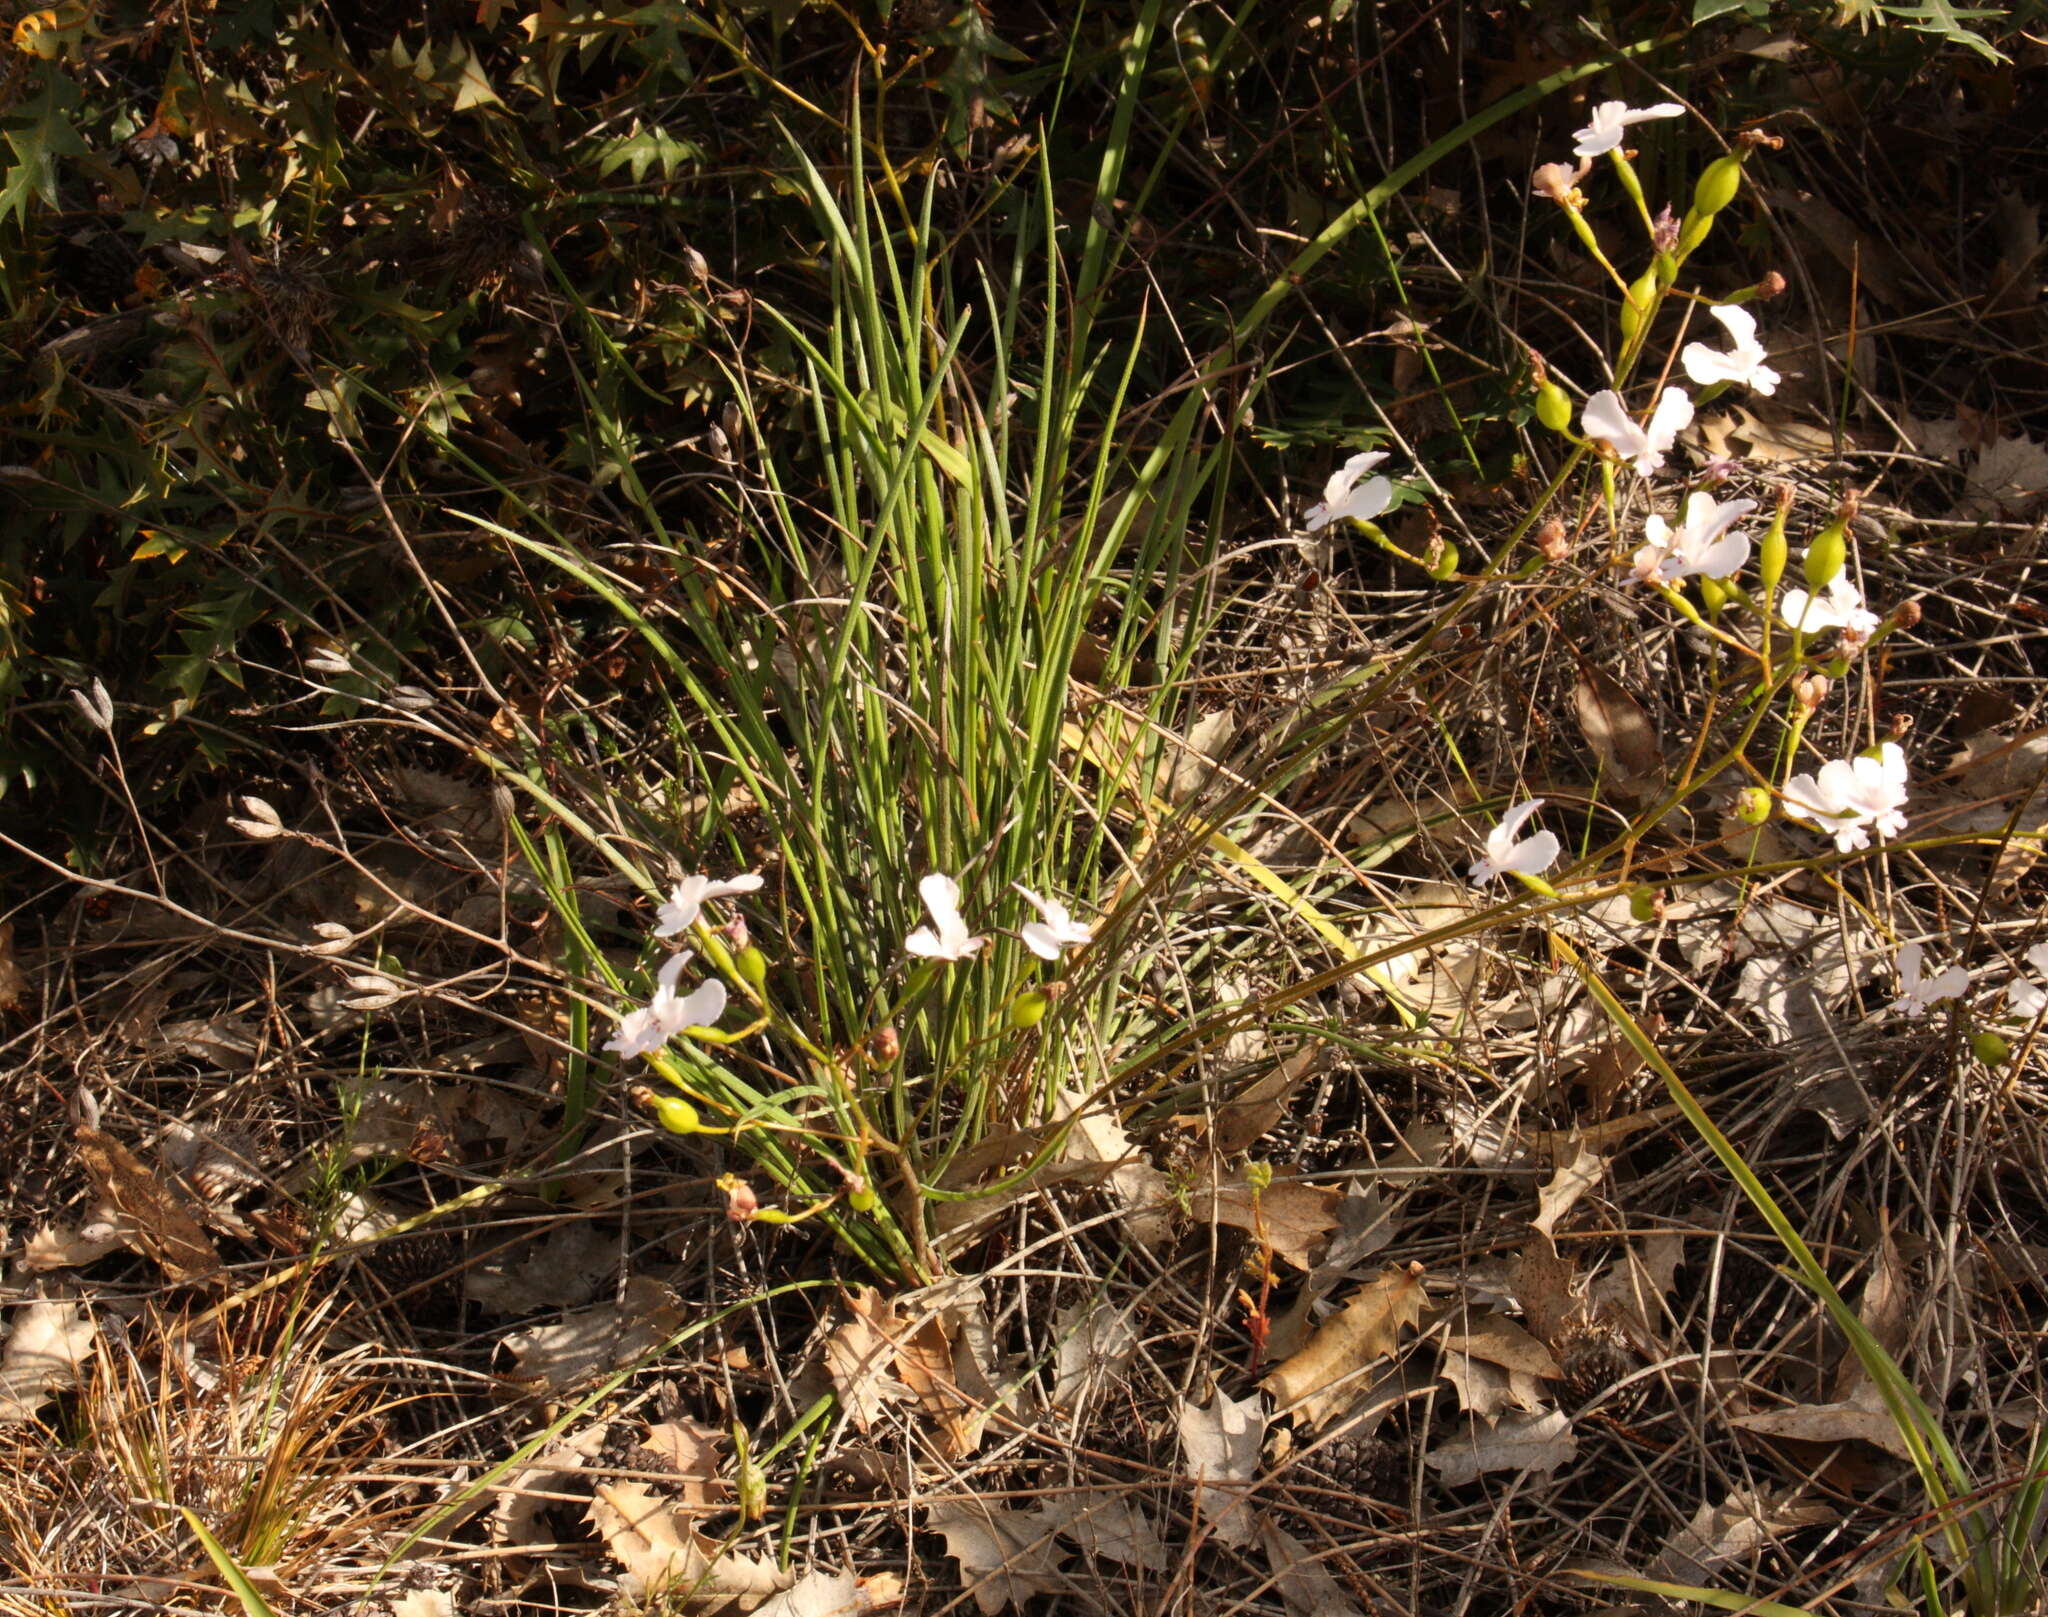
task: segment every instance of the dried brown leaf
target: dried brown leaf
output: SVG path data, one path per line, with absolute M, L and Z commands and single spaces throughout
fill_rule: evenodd
M 1359 1610 L 1313 1548 L 1285 1531 L 1269 1516 L 1260 1520 L 1260 1537 L 1275 1584 L 1288 1617 L 1359 1617 Z
M 557 1323 L 535 1326 L 507 1335 L 502 1342 L 515 1359 L 515 1368 L 506 1380 L 530 1385 L 536 1390 L 557 1394 L 587 1380 L 621 1368 L 650 1353 L 682 1327 L 683 1315 L 673 1291 L 649 1276 L 636 1276 L 626 1284 L 623 1301 L 568 1313 Z
M 41 1299 L 14 1313 L 0 1353 L 0 1425 L 32 1420 L 40 1408 L 58 1393 L 78 1386 L 81 1371 L 97 1348 L 97 1327 L 80 1305 L 64 1299 Z
M 182 1197 L 123 1145 L 97 1128 L 98 1107 L 82 1097 L 74 1130 L 74 1150 L 102 1198 L 121 1214 L 123 1237 L 157 1263 L 168 1281 L 180 1283 L 216 1278 L 222 1266 L 219 1252 Z
M 1208 1407 L 1184 1401 L 1177 1417 L 1187 1475 L 1197 1488 L 1197 1505 L 1203 1523 L 1219 1542 L 1238 1548 L 1254 1541 L 1255 1529 L 1246 1489 L 1256 1474 L 1267 1423 L 1257 1394 L 1239 1402 L 1218 1389 Z
M 1023 1608 L 1033 1595 L 1061 1589 L 1065 1582 L 1059 1571 L 1060 1553 L 1050 1531 L 1034 1515 L 975 1499 L 947 1501 L 932 1508 L 928 1523 L 946 1539 L 947 1553 L 959 1562 L 963 1584 L 971 1591 L 984 1617 L 995 1617 L 1009 1607 Z
M 1603 781 L 1625 797 L 1638 798 L 1662 787 L 1666 779 L 1665 761 L 1655 725 L 1647 711 L 1611 674 L 1591 663 L 1582 663 L 1571 694 L 1580 729 L 1599 760 Z
M 795 1580 L 772 1563 L 729 1551 L 719 1555 L 717 1544 L 697 1533 L 673 1507 L 640 1484 L 598 1484 L 587 1516 L 624 1570 L 620 1588 L 637 1602 L 665 1596 L 685 1609 L 719 1606 L 734 1600 L 756 1603 L 787 1588 Z
M 1577 1442 L 1568 1418 L 1560 1411 L 1503 1415 L 1491 1429 L 1481 1424 L 1444 1442 L 1425 1456 L 1425 1463 L 1438 1472 L 1446 1486 L 1461 1486 L 1492 1472 L 1528 1470 L 1547 1475 L 1577 1456 Z
M 1302 1425 L 1313 1427 L 1342 1412 L 1366 1388 L 1365 1370 L 1396 1352 L 1402 1330 L 1416 1327 L 1424 1300 L 1419 1263 L 1403 1268 L 1390 1267 L 1362 1288 L 1344 1308 L 1317 1328 L 1303 1347 L 1268 1374 L 1261 1383 L 1272 1393 L 1281 1412 L 1294 1414 Z
M 1077 1489 L 1055 1495 L 1040 1508 L 1040 1520 L 1075 1544 L 1084 1556 L 1159 1573 L 1167 1569 L 1168 1553 L 1156 1526 L 1124 1493 L 1105 1489 Z
M 1555 1174 L 1539 1191 L 1539 1212 L 1532 1223 L 1544 1236 L 1555 1236 L 1558 1221 L 1568 1214 L 1586 1192 L 1598 1185 L 1605 1172 L 1607 1159 L 1590 1149 L 1582 1141 L 1559 1153 Z
M 713 1510 L 721 1507 L 730 1492 L 721 1474 L 721 1446 L 725 1435 L 717 1428 L 691 1420 L 650 1424 L 640 1446 L 660 1462 L 654 1469 L 673 1469 L 683 1505 L 692 1512 Z
M 1311 1254 L 1336 1228 L 1343 1195 L 1340 1190 L 1276 1176 L 1263 1192 L 1254 1192 L 1241 1168 L 1229 1180 L 1195 1190 L 1189 1199 L 1197 1221 L 1219 1223 L 1242 1229 L 1268 1245 L 1276 1255 L 1305 1271 L 1315 1266 Z

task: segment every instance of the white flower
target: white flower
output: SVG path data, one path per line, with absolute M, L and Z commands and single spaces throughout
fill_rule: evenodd
M 2048 981 L 2037 981 L 2016 975 L 2005 989 L 2008 1015 L 2031 1021 L 2048 1007 Z M 2048 980 L 2048 942 L 2029 948 L 2025 957 L 2029 965 L 2044 978 Z
M 1756 321 L 1749 311 L 1739 305 L 1712 306 L 1708 311 L 1727 331 L 1734 345 L 1730 351 L 1717 351 L 1697 342 L 1687 344 L 1680 357 L 1688 377 L 1701 384 L 1733 383 L 1767 396 L 1774 393 L 1782 376 L 1766 363 L 1766 351 L 1756 338 Z
M 1555 834 L 1546 830 L 1520 841 L 1515 840 L 1521 827 L 1544 803 L 1544 799 L 1534 799 L 1511 807 L 1501 821 L 1488 833 L 1485 856 L 1473 862 L 1469 869 L 1470 880 L 1476 886 L 1511 872 L 1538 875 L 1549 868 L 1561 852 L 1561 843 Z
M 673 886 L 669 900 L 660 906 L 655 936 L 665 938 L 687 931 L 700 919 L 705 901 L 759 891 L 764 884 L 764 878 L 758 874 L 746 874 L 724 881 L 715 880 L 707 875 L 698 874 L 685 877 Z
M 1373 477 L 1361 484 L 1360 478 L 1389 457 L 1386 452 L 1367 452 L 1353 456 L 1325 483 L 1323 503 L 1311 507 L 1304 515 L 1304 530 L 1313 533 L 1334 522 L 1346 520 L 1371 521 L 1386 510 L 1392 498 L 1392 485 L 1386 477 Z
M 1829 582 L 1823 594 L 1812 594 L 1802 589 L 1787 589 L 1780 601 L 1780 617 L 1787 627 L 1812 636 L 1830 629 L 1842 629 L 1845 650 L 1861 645 L 1884 621 L 1865 607 L 1862 594 L 1844 571 Z
M 1639 425 L 1628 413 L 1619 395 L 1611 389 L 1597 392 L 1588 399 L 1582 411 L 1582 429 L 1589 438 L 1605 441 L 1621 458 L 1631 461 L 1638 474 L 1648 478 L 1662 467 L 1666 452 L 1693 419 L 1692 399 L 1679 387 L 1666 387 L 1662 393 L 1647 428 Z
M 919 885 L 920 894 L 935 926 L 916 928 L 904 941 L 908 953 L 925 958 L 953 962 L 969 959 L 987 944 L 988 938 L 971 934 L 959 912 L 959 887 L 952 877 L 934 872 L 923 878 Z
M 1686 108 L 1674 103 L 1660 103 L 1645 109 L 1632 109 L 1624 101 L 1614 100 L 1598 104 L 1593 110 L 1591 124 L 1575 133 L 1573 151 L 1579 158 L 1592 158 L 1620 147 L 1626 127 L 1645 121 L 1683 116 Z
M 1868 828 L 1874 826 L 1880 837 L 1888 839 L 1904 830 L 1907 822 L 1903 807 L 1908 795 L 1906 757 L 1896 743 L 1884 742 L 1876 759 L 1865 756 L 1827 762 L 1816 775 L 1800 774 L 1788 780 L 1783 793 L 1786 814 L 1832 834 L 1840 851 L 1849 852 L 1869 846 Z
M 707 979 L 687 995 L 677 995 L 676 987 L 681 972 L 693 955 L 687 949 L 671 957 L 658 972 L 656 991 L 648 1005 L 622 1015 L 617 1033 L 604 1047 L 625 1059 L 654 1053 L 687 1028 L 712 1026 L 724 1012 L 728 996 L 724 983 L 716 978 Z
M 1674 531 L 1662 516 L 1652 514 L 1645 522 L 1646 543 L 1634 553 L 1634 574 L 1639 580 L 1674 583 L 1694 573 L 1717 579 L 1731 576 L 1748 561 L 1752 544 L 1746 535 L 1729 530 L 1757 505 L 1754 500 L 1719 501 L 1707 492 L 1695 492 L 1688 496 L 1681 525 Z
M 1056 900 L 1048 900 L 1019 885 L 1017 889 L 1041 914 L 1043 922 L 1029 922 L 1020 928 L 1019 936 L 1032 953 L 1048 961 L 1057 960 L 1066 948 L 1083 946 L 1091 940 L 1092 933 L 1089 927 L 1074 920 L 1065 905 Z
M 1918 1017 L 1937 1001 L 1957 997 L 1966 991 L 1970 980 L 1968 971 L 1960 965 L 1952 966 L 1930 978 L 1923 978 L 1924 951 L 1918 942 L 1911 942 L 1901 947 L 1895 959 L 1902 992 L 1890 1008 L 1909 1017 Z

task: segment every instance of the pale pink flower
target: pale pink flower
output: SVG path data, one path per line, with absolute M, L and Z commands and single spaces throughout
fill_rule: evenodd
M 700 919 L 705 901 L 759 891 L 764 884 L 764 878 L 758 874 L 747 874 L 721 881 L 702 874 L 686 876 L 672 888 L 670 899 L 660 906 L 654 936 L 665 938 L 687 931 Z
M 1767 351 L 1756 339 L 1756 321 L 1746 308 L 1736 305 L 1712 306 L 1707 312 L 1727 329 L 1734 346 L 1728 351 L 1715 350 L 1697 342 L 1687 344 L 1680 357 L 1688 377 L 1703 385 L 1726 383 L 1743 386 L 1766 396 L 1774 393 L 1782 377 L 1766 363 Z
M 1731 576 L 1747 562 L 1752 546 L 1748 537 L 1732 528 L 1757 505 L 1754 500 L 1719 501 L 1707 492 L 1693 492 L 1686 500 L 1682 522 L 1675 531 L 1661 515 L 1651 514 L 1645 522 L 1646 543 L 1633 554 L 1633 571 L 1638 580 L 1673 583 L 1695 574 L 1717 579 Z
M 1839 850 L 1846 853 L 1869 846 L 1869 832 L 1873 827 L 1883 840 L 1902 833 L 1908 821 L 1902 809 L 1908 796 L 1906 756 L 1895 742 L 1882 743 L 1877 758 L 1862 756 L 1825 763 L 1817 774 L 1797 774 L 1786 783 L 1783 794 L 1786 815 L 1813 825 L 1833 836 Z
M 1605 442 L 1620 458 L 1631 462 L 1638 474 L 1647 478 L 1662 468 L 1666 454 L 1693 418 L 1693 403 L 1682 388 L 1665 387 L 1646 427 L 1635 422 L 1614 390 L 1602 390 L 1589 397 L 1582 411 L 1582 429 L 1588 438 Z
M 1622 100 L 1611 100 L 1595 105 L 1589 125 L 1575 133 L 1573 151 L 1581 159 L 1593 158 L 1619 147 L 1629 126 L 1647 121 L 1683 116 L 1686 108 L 1674 103 L 1659 103 L 1644 109 L 1633 109 Z
M 934 924 L 915 929 L 904 941 L 908 953 L 924 958 L 952 962 L 969 960 L 987 944 L 988 938 L 971 934 L 959 911 L 960 889 L 952 877 L 941 873 L 932 873 L 923 878 L 919 885 L 920 894 Z
M 1364 452 L 1352 457 L 1326 481 L 1323 502 L 1304 512 L 1304 530 L 1311 533 L 1338 521 L 1371 521 L 1383 513 L 1391 502 L 1393 486 L 1386 477 L 1373 477 L 1361 483 L 1366 473 L 1388 458 L 1387 452 Z
M 1511 807 L 1487 837 L 1485 855 L 1471 864 L 1468 874 L 1473 885 L 1480 885 L 1510 873 L 1539 875 L 1550 867 L 1561 851 L 1561 844 L 1555 833 L 1545 830 L 1525 839 L 1517 840 L 1521 828 L 1544 803 L 1544 799 L 1533 799 Z

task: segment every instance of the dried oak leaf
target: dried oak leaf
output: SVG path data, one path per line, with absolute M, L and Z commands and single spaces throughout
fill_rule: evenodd
M 650 1353 L 681 1328 L 684 1316 L 673 1291 L 650 1276 L 637 1276 L 627 1282 L 622 1300 L 568 1313 L 556 1323 L 533 1326 L 507 1335 L 502 1342 L 516 1362 L 507 1380 L 550 1393 L 560 1393 L 584 1381 L 615 1371 Z
M 1359 1617 L 1359 1610 L 1321 1560 L 1315 1550 L 1277 1525 L 1270 1516 L 1260 1521 L 1260 1538 L 1283 1605 L 1289 1617 Z
M 890 1403 L 913 1397 L 910 1387 L 896 1375 L 897 1351 L 894 1311 L 876 1288 L 858 1287 L 849 1292 L 845 1301 L 852 1317 L 829 1334 L 824 1345 L 825 1364 L 841 1404 L 859 1431 L 868 1432 Z
M 1254 1191 L 1241 1168 L 1228 1180 L 1194 1189 L 1189 1200 L 1197 1221 L 1220 1223 L 1241 1229 L 1268 1244 L 1275 1254 L 1304 1271 L 1314 1268 L 1313 1252 L 1337 1227 L 1344 1193 L 1335 1187 L 1314 1185 L 1276 1176 L 1263 1191 Z
M 1425 1463 L 1438 1472 L 1447 1486 L 1462 1486 L 1485 1474 L 1503 1471 L 1531 1471 L 1547 1475 L 1577 1456 L 1577 1441 L 1568 1418 L 1561 1411 L 1503 1415 L 1494 1426 L 1477 1425 L 1445 1442 L 1425 1455 Z
M 121 1215 L 123 1237 L 160 1266 L 166 1279 L 174 1283 L 214 1279 L 223 1267 L 216 1247 L 185 1202 L 166 1182 L 143 1165 L 125 1146 L 99 1129 L 99 1108 L 86 1091 L 80 1090 L 75 1111 L 74 1150 L 101 1197 Z
M 1040 1520 L 1075 1544 L 1090 1559 L 1111 1561 L 1153 1572 L 1165 1572 L 1168 1564 L 1167 1550 L 1154 1523 L 1124 1493 L 1107 1489 L 1078 1489 L 1052 1497 L 1039 1511 Z
M 33 1302 L 15 1314 L 0 1354 L 0 1425 L 31 1420 L 48 1400 L 77 1386 L 81 1369 L 97 1348 L 97 1326 L 78 1304 L 62 1299 L 44 1299 Z
M 1511 1408 L 1533 1413 L 1543 1408 L 1541 1380 L 1559 1377 L 1562 1372 L 1551 1351 L 1515 1321 L 1501 1315 L 1470 1315 L 1443 1342 L 1443 1375 L 1458 1392 L 1462 1408 L 1489 1422 Z
M 1061 1555 L 1049 1529 L 1041 1524 L 1036 1515 L 972 1499 L 943 1502 L 930 1510 L 928 1524 L 945 1538 L 948 1553 L 959 1562 L 963 1584 L 971 1591 L 984 1617 L 995 1617 L 1009 1607 L 1023 1608 L 1033 1595 L 1060 1589 L 1066 1584 L 1058 1569 Z
M 1598 1185 L 1605 1172 L 1607 1159 L 1589 1148 L 1581 1140 L 1567 1150 L 1560 1149 L 1554 1176 L 1539 1190 L 1539 1211 L 1532 1223 L 1546 1236 L 1554 1236 L 1558 1221 L 1568 1214 L 1586 1192 Z
M 1358 1291 L 1343 1309 L 1319 1326 L 1301 1349 L 1273 1369 L 1261 1382 L 1274 1396 L 1280 1412 L 1294 1414 L 1302 1425 L 1314 1428 L 1343 1411 L 1366 1387 L 1365 1371 L 1396 1352 L 1402 1330 L 1416 1327 L 1424 1299 L 1420 1263 L 1405 1268 L 1389 1267 Z
M 899 1606 L 903 1597 L 903 1581 L 894 1573 L 880 1573 L 858 1578 L 853 1572 L 826 1573 L 813 1571 L 798 1578 L 794 1584 L 756 1609 L 754 1617 L 862 1617 Z
M 655 1423 L 649 1427 L 639 1446 L 657 1459 L 661 1467 L 674 1470 L 683 1507 L 691 1513 L 708 1512 L 721 1508 L 729 1491 L 721 1475 L 720 1446 L 726 1438 L 718 1428 L 693 1421 Z
M 696 1532 L 676 1508 L 639 1484 L 598 1484 L 587 1516 L 624 1570 L 620 1589 L 636 1602 L 663 1597 L 684 1609 L 720 1606 L 733 1601 L 754 1605 L 791 1586 L 793 1575 L 779 1571 L 772 1563 L 729 1551 L 719 1553 L 719 1545 Z
M 1184 1401 L 1178 1419 L 1187 1475 L 1197 1486 L 1198 1512 L 1217 1541 L 1237 1548 L 1249 1545 L 1256 1537 L 1252 1508 L 1246 1494 L 1257 1468 L 1267 1422 L 1257 1394 L 1240 1403 L 1218 1390 L 1207 1408 Z

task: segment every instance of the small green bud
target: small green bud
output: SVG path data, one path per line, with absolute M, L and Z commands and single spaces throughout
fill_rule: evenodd
M 758 947 L 749 944 L 734 957 L 735 971 L 742 980 L 758 991 L 765 982 L 768 964 L 766 957 Z
M 1554 381 L 1545 380 L 1536 390 L 1535 413 L 1540 423 L 1551 432 L 1562 434 L 1570 430 L 1572 414 L 1571 400 L 1565 391 Z
M 694 1105 L 678 1096 L 662 1095 L 648 1098 L 648 1107 L 658 1123 L 669 1132 L 681 1135 L 695 1134 L 704 1132 L 700 1114 Z
M 1783 577 L 1788 559 L 1789 549 L 1785 532 L 1786 504 L 1781 502 L 1770 526 L 1760 541 L 1758 551 L 1758 577 L 1761 594 L 1767 599 L 1773 594 Z
M 2010 1055 L 2010 1046 L 2007 1040 L 1995 1032 L 1988 1030 L 1978 1030 L 1970 1035 L 1970 1041 L 1973 1051 L 1986 1066 L 1995 1068 L 2005 1063 Z
M 1011 1002 L 1008 1013 L 1008 1025 L 1013 1029 L 1024 1029 L 1036 1026 L 1044 1019 L 1051 1002 L 1051 997 L 1040 990 L 1027 990 L 1018 994 Z
M 1625 342 L 1633 343 L 1654 306 L 1659 290 L 1656 270 L 1654 266 L 1629 287 L 1619 318 L 1620 330 Z
M 1804 575 L 1810 590 L 1817 591 L 1823 589 L 1843 572 L 1847 560 L 1846 527 L 1839 521 L 1830 525 L 1816 536 L 1806 554 L 1804 562 Z
M 1713 223 L 1713 216 L 1692 211 L 1686 214 L 1681 222 L 1675 246 L 1675 254 L 1681 259 L 1688 256 L 1704 241 L 1711 231 Z
M 1461 556 L 1457 546 L 1448 540 L 1440 540 L 1436 545 L 1433 556 L 1426 566 L 1427 576 L 1439 581 L 1448 580 L 1457 573 Z
M 1745 788 L 1736 795 L 1733 811 L 1738 821 L 1753 826 L 1761 826 L 1769 820 L 1772 809 L 1772 801 L 1769 793 L 1762 788 L 1753 786 Z
M 1266 1161 L 1253 1161 L 1246 1164 L 1244 1171 L 1245 1182 L 1249 1190 L 1256 1195 L 1262 1194 L 1270 1188 L 1274 1177 L 1272 1165 Z
M 847 1199 L 849 1207 L 856 1212 L 867 1214 L 876 1211 L 879 1205 L 879 1196 L 872 1186 L 863 1182 L 860 1188 L 849 1191 Z
M 1727 154 L 1707 166 L 1696 183 L 1691 212 L 1708 219 L 1730 205 L 1738 194 L 1743 176 L 1743 166 L 1740 158 Z
M 1709 620 L 1718 618 L 1730 599 L 1727 591 L 1717 579 L 1702 575 L 1700 579 L 1701 598 Z
M 768 1489 L 765 1471 L 752 1454 L 744 1426 L 735 1420 L 731 1429 L 737 1461 L 734 1488 L 736 1506 L 745 1521 L 759 1521 L 765 1516 Z
M 1656 888 L 1646 884 L 1633 887 L 1628 894 L 1631 917 L 1640 924 L 1651 924 L 1657 919 L 1660 906 L 1660 894 Z

